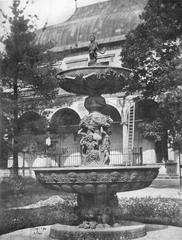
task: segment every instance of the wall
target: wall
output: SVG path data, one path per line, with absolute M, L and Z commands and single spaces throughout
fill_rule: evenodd
M 143 163 L 146 164 L 152 164 L 156 163 L 156 159 L 155 146 L 153 142 L 143 138 L 141 134 L 137 128 L 135 126 L 134 146 L 134 147 L 138 148 L 142 147 L 143 153 Z
M 122 144 L 123 146 L 122 141 L 122 126 L 118 124 L 113 124 L 111 128 L 112 133 L 111 138 L 111 149 L 110 164 L 117 164 L 122 163 Z
M 59 62 L 60 69 L 65 70 L 70 68 L 83 67 L 88 66 L 89 56 L 88 58 L 88 53 L 84 53 L 86 54 L 80 54 L 76 56 L 72 56 L 64 58 L 60 65 L 60 63 Z M 102 54 L 98 53 L 98 58 L 97 63 L 100 63 L 108 65 L 117 67 L 121 66 L 120 56 L 121 48 L 115 48 L 117 49 L 107 50 L 106 50 L 104 54 Z

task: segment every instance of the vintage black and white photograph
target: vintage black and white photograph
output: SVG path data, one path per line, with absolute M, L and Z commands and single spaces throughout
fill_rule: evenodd
M 0 240 L 182 240 L 182 0 L 0 0 Z

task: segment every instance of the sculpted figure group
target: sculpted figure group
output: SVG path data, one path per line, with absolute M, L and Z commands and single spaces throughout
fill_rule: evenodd
M 82 151 L 83 165 L 95 164 L 106 165 L 104 164 L 109 164 L 110 158 L 109 160 L 110 150 L 110 137 L 109 137 L 111 133 L 110 128 L 110 124 L 112 121 L 110 117 L 97 112 L 93 112 L 95 113 L 92 113 L 81 121 L 80 128 L 78 132 L 78 133 L 81 137 L 80 143 Z

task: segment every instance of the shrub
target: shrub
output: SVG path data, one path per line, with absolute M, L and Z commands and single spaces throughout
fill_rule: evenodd
M 64 193 L 60 192 L 60 190 L 49 189 L 40 184 L 37 180 L 31 177 L 24 177 L 20 176 L 17 178 L 21 180 L 21 185 L 17 184 L 18 185 L 14 185 L 19 181 L 14 181 L 14 177 L 11 176 L 6 178 L 0 183 L 0 208 L 9 208 L 20 207 L 36 203 L 42 200 L 45 200 L 51 197 L 51 196 L 58 195 L 65 200 L 76 200 L 75 195 L 75 194 Z M 21 188 L 19 187 L 16 186 L 21 186 Z
M 131 198 L 127 199 L 125 198 L 119 199 L 119 203 L 121 207 L 122 211 L 122 217 L 125 218 L 131 217 L 150 218 L 168 218 L 172 223 L 173 219 L 175 219 L 179 217 L 180 211 L 180 204 L 177 200 L 166 198 L 155 198 L 148 197 L 144 198 Z
M 51 225 L 56 223 L 72 225 L 77 224 L 78 219 L 76 215 L 74 214 L 74 210 L 73 206 L 66 202 L 62 204 L 58 204 L 54 206 L 49 206 L 33 209 L 17 209 L 1 210 L 0 213 L 0 234 L 2 234 L 20 229 L 34 227 L 38 226 Z
M 21 194 L 24 192 L 24 187 L 23 178 L 24 177 L 15 175 L 11 175 L 8 177 L 3 179 L 3 180 L 0 185 L 1 193 L 2 196 L 12 195 L 16 195 Z

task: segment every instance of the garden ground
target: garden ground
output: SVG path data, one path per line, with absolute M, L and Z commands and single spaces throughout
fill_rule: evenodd
M 164 198 L 172 198 L 182 200 L 182 191 L 180 191 L 179 187 L 173 188 L 162 188 L 158 186 L 154 187 L 154 183 L 153 186 L 145 189 L 134 191 L 122 193 L 118 193 L 119 197 L 135 197 L 139 198 L 144 197 L 150 197 L 155 198 L 159 197 Z M 154 240 L 158 239 L 163 240 L 170 240 L 172 239 L 177 240 L 181 240 L 182 232 L 182 227 L 169 226 L 165 225 L 147 224 L 146 225 L 147 233 L 146 237 L 138 238 L 138 240 Z M 0 240 L 39 240 L 37 239 L 47 240 L 49 239 L 48 235 L 49 235 L 50 226 L 41 226 L 43 227 L 38 227 L 25 229 L 6 234 L 0 236 Z M 44 201 L 41 202 L 44 204 Z M 46 203 L 47 199 L 45 202 Z

